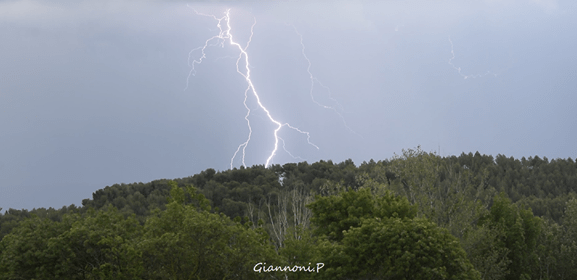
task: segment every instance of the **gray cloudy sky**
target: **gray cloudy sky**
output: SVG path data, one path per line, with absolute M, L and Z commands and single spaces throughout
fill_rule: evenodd
M 283 127 L 279 133 L 292 157 L 280 147 L 272 162 L 281 164 L 305 159 L 309 162 L 332 159 L 335 163 L 351 158 L 357 165 L 370 159 L 381 160 L 420 144 L 425 151 L 440 151 L 445 156 L 478 151 L 485 154 L 520 157 L 537 155 L 552 158 L 576 158 L 577 44 L 577 5 L 572 1 L 434 1 L 345 1 L 264 3 L 254 2 L 232 6 L 173 1 L 166 3 L 150 1 L 0 1 L 0 208 L 60 207 L 74 203 L 78 205 L 98 189 L 117 183 L 146 182 L 157 179 L 186 177 L 208 168 L 227 170 L 234 152 L 248 137 L 243 100 L 247 83 L 234 67 L 239 50 L 228 43 L 210 48 L 185 89 L 190 67 L 187 61 L 190 51 L 218 33 L 217 20 L 196 14 L 193 10 L 222 17 L 229 7 L 233 39 L 246 46 L 252 23 L 257 20 L 248 52 L 252 79 L 261 100 L 274 119 L 310 132 L 310 146 L 305 135 Z M 250 92 L 247 100 L 253 132 L 245 156 L 246 165 L 264 164 L 273 148 L 275 128 Z M 311 82 L 299 38 L 292 25 L 301 33 L 312 74 L 331 90 L 331 94 L 315 82 L 313 96 L 321 106 L 313 102 L 310 93 Z M 199 59 L 201 52 L 193 51 L 190 59 Z M 238 168 L 242 161 L 238 155 L 232 164 Z

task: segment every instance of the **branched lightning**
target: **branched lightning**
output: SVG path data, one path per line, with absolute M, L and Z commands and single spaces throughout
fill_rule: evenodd
M 448 62 L 454 69 L 458 71 L 459 75 L 463 77 L 464 79 L 473 78 L 478 78 L 483 77 L 487 75 L 494 75 L 496 78 L 497 74 L 490 72 L 492 71 L 487 71 L 487 72 L 483 74 L 471 75 L 466 75 L 461 72 L 461 68 L 456 66 L 452 63 L 452 60 L 455 59 L 454 49 L 453 47 L 453 43 L 449 35 L 449 41 L 451 45 L 451 52 L 452 56 L 449 60 Z
M 282 142 L 283 144 L 283 148 L 286 153 L 294 159 L 297 160 L 305 161 L 305 159 L 301 158 L 302 157 L 292 155 L 292 153 L 291 153 L 286 149 L 285 142 L 283 138 L 279 137 L 279 138 Z
M 206 40 L 204 45 L 193 49 L 189 52 L 188 57 L 188 61 L 187 59 L 188 64 L 191 68 L 187 77 L 186 82 L 186 86 L 184 90 L 188 89 L 190 76 L 195 76 L 196 72 L 195 65 L 197 64 L 201 64 L 206 57 L 205 51 L 207 47 L 212 46 L 219 46 L 224 47 L 224 38 L 221 23 L 223 19 L 224 21 L 224 17 L 220 19 L 213 15 L 209 15 L 200 13 L 193 9 L 198 15 L 206 16 L 211 17 L 218 21 L 217 26 L 219 30 L 219 34 L 212 37 L 210 39 Z M 193 52 L 198 51 L 196 50 L 201 50 L 201 56 L 197 61 L 196 59 L 190 62 L 191 56 Z M 216 40 L 216 44 L 209 45 L 211 41 L 213 41 Z M 187 5 L 187 7 L 191 7 Z
M 331 110 L 338 114 L 342 121 L 344 126 L 351 132 L 361 137 L 363 137 L 357 133 L 348 126 L 346 122 L 344 117 L 341 112 L 344 111 L 342 106 L 337 100 L 332 97 L 332 93 L 329 87 L 324 85 L 321 81 L 312 74 L 311 70 L 312 64 L 310 60 L 307 56 L 305 52 L 305 46 L 303 41 L 303 37 L 298 31 L 294 25 L 290 24 L 288 25 L 292 26 L 295 32 L 300 38 L 301 50 L 302 55 L 308 63 L 307 70 L 308 75 L 309 73 L 310 83 L 310 96 L 313 102 L 322 108 Z M 315 82 L 325 89 L 328 93 L 328 98 L 334 102 L 338 106 L 339 110 L 335 107 L 322 104 L 315 100 L 313 92 L 314 92 L 314 88 Z
M 200 13 L 193 9 L 197 15 L 211 17 L 217 21 L 217 26 L 220 33 L 208 39 L 203 46 L 190 50 L 188 59 L 191 69 L 187 78 L 187 89 L 190 76 L 196 75 L 195 65 L 200 64 L 206 57 L 205 49 L 210 46 L 219 46 L 224 47 L 224 44 L 227 39 L 231 46 L 238 48 L 239 52 L 236 63 L 236 69 L 239 74 L 244 77 L 247 83 L 247 87 L 244 93 L 245 97 L 243 103 L 247 111 L 245 118 L 249 131 L 247 140 L 238 146 L 231 160 L 231 170 L 233 167 L 234 160 L 239 152 L 242 150 L 242 165 L 246 167 L 245 161 L 246 149 L 251 139 L 252 133 L 252 129 L 249 118 L 251 110 L 247 103 L 249 92 L 252 92 L 258 105 L 266 114 L 270 122 L 274 123 L 277 126 L 273 133 L 275 141 L 274 148 L 265 162 L 267 168 L 278 150 L 279 138 L 283 143 L 283 148 L 292 158 L 297 158 L 287 151 L 284 145 L 284 140 L 277 135 L 283 127 L 287 127 L 302 134 L 307 134 L 307 143 L 318 149 L 320 148 L 311 142 L 309 132 L 303 131 L 287 123 L 282 123 L 274 119 L 269 111 L 262 103 L 251 78 L 250 65 L 247 50 L 254 34 L 254 27 L 256 24 L 256 18 L 250 29 L 250 36 L 245 48 L 233 40 L 232 29 L 230 23 L 230 9 L 226 11 L 224 17 L 218 18 L 213 15 L 209 15 Z M 197 50 L 201 50 L 201 57 L 190 64 L 190 58 L 192 53 Z M 244 59 L 245 68 L 243 73 L 239 64 Z M 223 29 L 223 20 L 226 24 L 226 30 Z M 212 40 L 217 42 L 211 44 Z

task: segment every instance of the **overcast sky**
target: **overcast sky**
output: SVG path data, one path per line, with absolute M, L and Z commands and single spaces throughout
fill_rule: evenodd
M 251 80 L 262 103 L 274 120 L 308 132 L 310 137 L 284 125 L 279 131 L 279 148 L 270 163 L 328 160 L 339 162 L 350 158 L 358 165 L 364 161 L 385 159 L 419 145 L 426 151 L 439 151 L 444 156 L 478 151 L 483 154 L 523 157 L 573 158 L 577 157 L 577 8 L 573 1 L 407 1 L 345 1 L 264 3 L 251 2 L 240 5 L 210 5 L 181 1 L 0 1 L 0 208 L 26 209 L 81 204 L 81 200 L 107 185 L 187 177 L 209 168 L 228 170 L 235 151 L 248 139 L 247 110 L 243 104 L 248 83 L 234 66 L 241 51 L 228 40 L 210 40 L 201 64 L 195 64 L 195 75 L 191 75 L 190 63 L 203 55 L 200 49 L 210 37 L 219 35 L 217 19 L 195 13 L 212 14 L 221 19 L 229 8 L 232 40 L 245 48 L 254 23 L 252 40 L 247 50 Z M 249 90 L 246 101 L 252 133 L 244 154 L 245 165 L 265 164 L 274 149 L 276 126 L 256 101 L 255 93 Z M 235 168 L 242 165 L 242 147 L 232 163 Z M 247 74 L 243 58 L 238 65 L 243 75 Z M 227 31 L 226 18 L 221 21 L 222 30 Z M 308 70 L 315 78 L 311 95 L 311 79 Z

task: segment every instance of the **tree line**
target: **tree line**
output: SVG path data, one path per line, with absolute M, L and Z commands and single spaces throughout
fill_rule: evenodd
M 0 216 L 0 279 L 265 279 L 538 279 L 577 279 L 577 165 L 571 158 L 550 160 L 538 156 L 519 159 L 499 155 L 495 157 L 474 153 L 445 157 L 422 151 L 418 146 L 386 160 L 364 162 L 358 167 L 350 160 L 336 164 L 331 161 L 289 163 L 282 165 L 244 167 L 218 172 L 211 168 L 186 178 L 110 186 L 97 191 L 79 207 L 73 205 L 59 209 L 8 210 Z M 317 262 L 323 267 L 314 272 L 291 272 L 290 267 L 316 267 Z M 265 268 L 256 273 L 254 266 L 259 263 Z

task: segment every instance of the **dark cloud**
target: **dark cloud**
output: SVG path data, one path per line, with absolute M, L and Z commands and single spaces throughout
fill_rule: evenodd
M 237 51 L 229 45 L 207 49 L 207 57 L 186 86 L 188 53 L 216 34 L 216 20 L 195 14 L 192 8 L 220 16 L 230 7 L 235 40 L 244 45 L 249 38 L 251 25 L 256 20 L 249 53 L 253 80 L 262 100 L 274 118 L 310 132 L 310 141 L 320 148 L 309 145 L 305 135 L 283 128 L 280 134 L 290 155 L 279 148 L 273 163 L 295 161 L 291 155 L 312 162 L 321 159 L 365 161 L 388 158 L 402 149 L 420 145 L 428 151 L 440 149 L 443 155 L 480 151 L 485 154 L 515 156 L 575 157 L 575 68 L 577 43 L 572 33 L 576 26 L 575 7 L 557 1 L 481 1 L 471 4 L 449 1 L 434 3 L 422 1 L 392 2 L 337 1 L 333 2 L 215 3 L 142 1 L 91 1 L 73 2 L 5 1 L 0 2 L 0 157 L 0 208 L 58 207 L 79 202 L 106 185 L 188 176 L 210 167 L 220 170 L 229 168 L 232 155 L 248 136 L 243 102 L 246 83 L 235 69 Z M 273 125 L 250 96 L 252 139 L 246 150 L 246 164 L 264 164 L 274 145 Z M 314 103 L 310 95 L 310 79 L 295 26 L 302 36 L 313 73 L 331 92 L 315 83 L 314 100 L 337 110 L 327 109 Z M 233 166 L 241 165 L 238 156 Z

